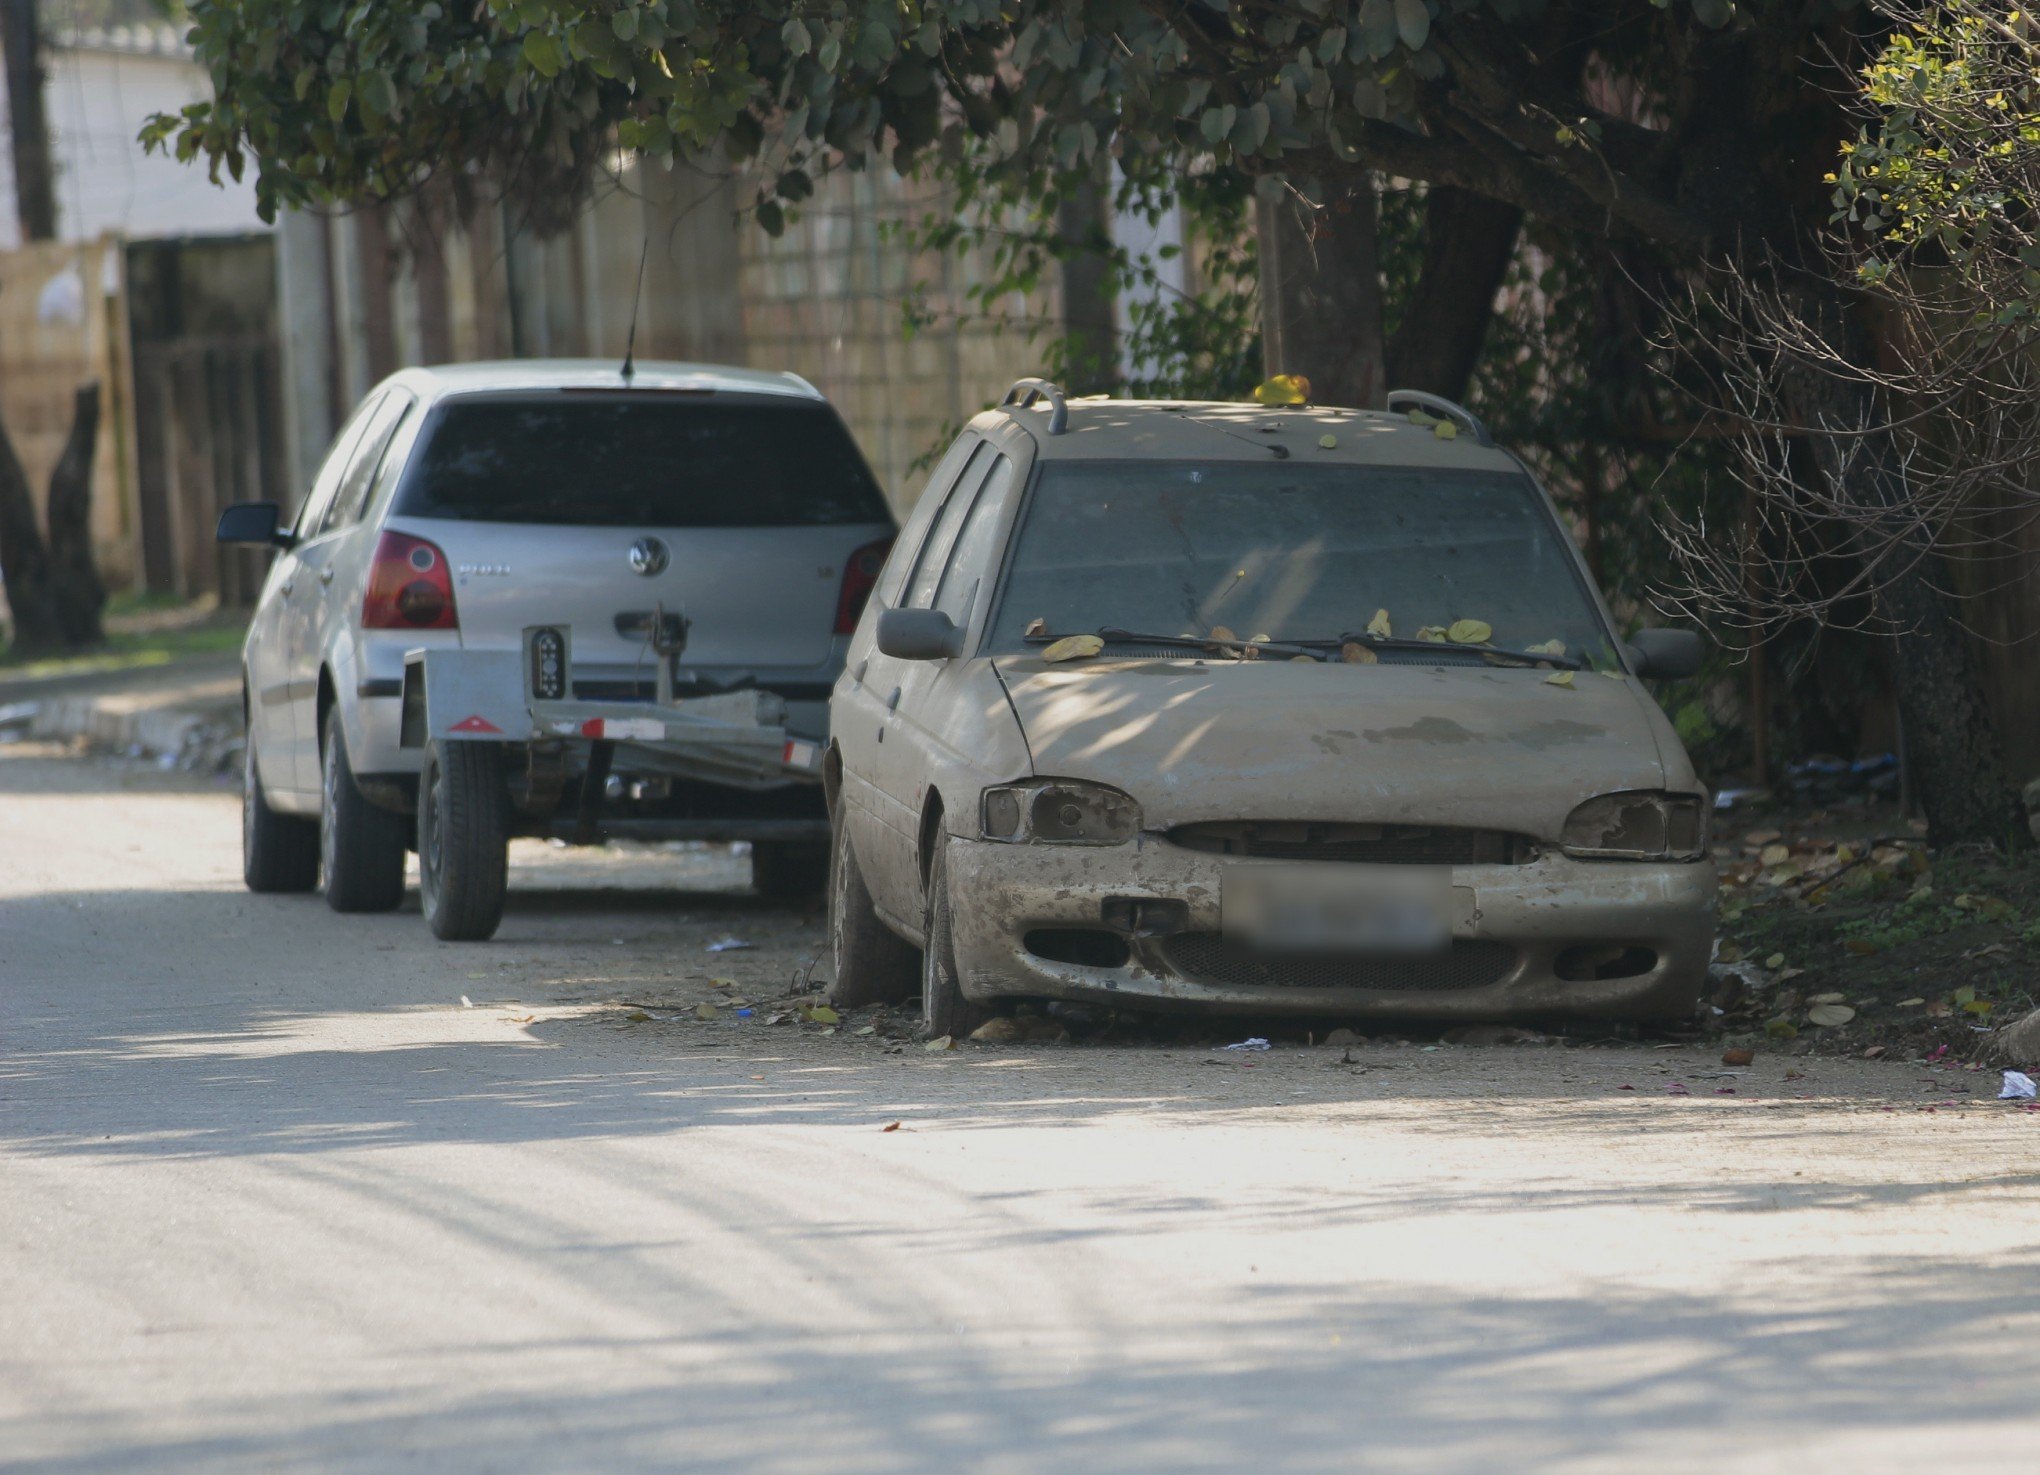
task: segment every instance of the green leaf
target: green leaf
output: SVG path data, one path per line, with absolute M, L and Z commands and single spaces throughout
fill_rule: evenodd
M 768 235 L 776 238 L 784 233 L 785 219 L 783 208 L 773 200 L 764 200 L 759 203 L 756 210 L 756 217 L 760 226 Z
M 352 83 L 347 79 L 343 78 L 333 83 L 328 92 L 326 110 L 329 119 L 336 124 L 342 122 L 345 117 L 352 93 Z
M 1696 20 L 1710 29 L 1722 29 L 1733 19 L 1734 7 L 1731 0 L 1693 0 L 1693 10 Z
M 379 68 L 363 73 L 358 88 L 358 99 L 365 113 L 378 117 L 386 117 L 394 111 L 396 104 L 394 88 L 387 72 Z
M 621 7 L 611 16 L 611 29 L 618 39 L 628 43 L 635 38 L 639 28 L 639 12 L 633 7 Z
M 526 33 L 521 48 L 521 54 L 534 70 L 547 79 L 557 76 L 564 61 L 556 40 L 547 32 L 534 30 Z
M 813 44 L 810 32 L 802 19 L 797 16 L 788 19 L 781 31 L 782 42 L 793 56 L 806 55 L 812 48 Z
M 1424 0 L 1394 0 L 1394 16 L 1397 33 L 1404 44 L 1413 51 L 1421 49 L 1427 41 L 1431 22 L 1429 9 Z

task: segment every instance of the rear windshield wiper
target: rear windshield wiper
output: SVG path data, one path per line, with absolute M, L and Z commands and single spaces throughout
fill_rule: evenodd
M 1260 655 L 1275 655 L 1287 658 L 1302 657 L 1322 662 L 1329 658 L 1315 647 L 1319 642 L 1286 642 L 1256 641 L 1239 638 L 1223 639 L 1182 634 L 1161 635 L 1138 633 L 1107 625 L 1093 632 L 1108 644 L 1122 644 L 1188 647 L 1245 659 L 1239 652 L 1250 649 Z M 1064 637 L 1043 632 L 1023 636 L 1027 644 L 1046 645 Z
M 1349 644 L 1357 644 L 1369 649 L 1437 653 L 1441 651 L 1473 653 L 1527 666 L 1547 665 L 1568 670 L 1584 670 L 1584 662 L 1570 656 L 1508 649 L 1485 643 L 1434 641 L 1411 638 L 1380 636 L 1363 632 L 1343 634 L 1335 640 L 1307 640 L 1294 643 L 1302 646 L 1323 649 L 1334 649 Z

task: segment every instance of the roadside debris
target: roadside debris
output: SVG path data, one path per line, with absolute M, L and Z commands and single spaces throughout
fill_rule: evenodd
M 716 953 L 754 949 L 756 945 L 749 941 L 729 936 L 706 945 L 705 952 Z
M 1228 1051 L 1267 1051 L 1271 1049 L 1269 1040 L 1262 1037 L 1251 1037 L 1244 1040 L 1220 1047 Z
M 2030 1100 L 2040 1096 L 2040 1088 L 2031 1077 L 2022 1072 L 2008 1069 L 2002 1072 L 2002 1087 L 1998 1095 L 1999 1100 Z

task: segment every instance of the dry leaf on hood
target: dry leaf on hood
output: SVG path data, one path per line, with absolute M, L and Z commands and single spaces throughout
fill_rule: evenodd
M 1343 644 L 1341 648 L 1341 658 L 1345 663 L 1356 664 L 1378 664 L 1378 657 L 1374 651 L 1362 643 L 1350 641 Z
M 1103 650 L 1103 640 L 1097 635 L 1073 635 L 1054 641 L 1043 649 L 1040 657 L 1047 662 L 1056 663 L 1095 657 Z
M 1378 638 L 1392 638 L 1392 629 L 1389 613 L 1384 607 L 1377 610 L 1367 626 L 1367 633 Z
M 1447 639 L 1455 643 L 1470 644 L 1481 644 L 1490 641 L 1493 633 L 1492 628 L 1487 622 L 1475 619 L 1463 619 L 1453 622 L 1447 629 Z
M 1568 688 L 1573 686 L 1575 672 L 1568 670 L 1559 670 L 1551 673 L 1544 678 L 1545 684 Z

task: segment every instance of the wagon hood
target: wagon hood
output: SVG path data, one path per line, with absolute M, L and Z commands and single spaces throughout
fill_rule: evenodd
M 1538 669 L 1270 662 L 1241 664 L 1156 660 L 1054 665 L 1016 656 L 997 660 L 1039 775 L 1086 779 L 1118 787 L 1141 802 L 1147 829 L 1215 819 L 1314 819 L 1501 827 L 1554 840 L 1568 811 L 1582 799 L 1607 791 L 1666 788 L 1670 748 L 1671 788 L 1694 788 L 1689 765 L 1655 705 L 1634 680 L 1579 672 L 1570 687 L 1551 685 Z

